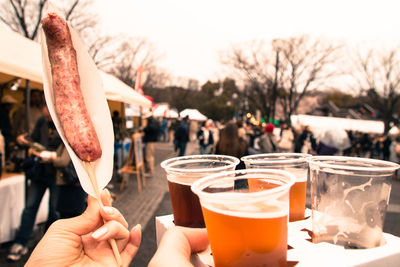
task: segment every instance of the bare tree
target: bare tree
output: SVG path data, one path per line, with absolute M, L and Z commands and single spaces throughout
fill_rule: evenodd
M 157 67 L 155 64 L 151 66 L 148 66 L 148 73 L 147 78 L 144 85 L 145 88 L 164 88 L 171 80 L 171 74 L 169 73 L 164 69 Z
M 328 83 L 332 77 L 340 75 L 335 64 L 338 58 L 337 53 L 340 47 L 339 45 L 328 44 L 321 40 L 314 40 L 307 36 L 300 36 L 286 39 L 278 40 L 273 41 L 273 48 L 279 59 L 279 64 L 275 65 L 277 75 L 274 79 L 280 92 L 279 100 L 282 105 L 285 120 L 289 122 L 291 115 L 296 113 L 298 107 L 300 102 L 309 91 L 323 88 L 328 86 Z
M 327 79 L 337 74 L 333 65 L 338 57 L 334 54 L 340 47 L 327 44 L 320 40 L 313 40 L 308 36 L 300 36 L 283 39 L 277 39 L 272 41 L 269 48 L 262 42 L 254 42 L 250 43 L 250 49 L 237 48 L 232 51 L 223 59 L 223 63 L 230 65 L 233 69 L 242 74 L 247 82 L 249 106 L 257 107 L 262 113 L 270 118 L 275 119 L 275 105 L 278 99 L 283 109 L 283 116 L 286 121 L 290 121 L 290 116 L 295 113 L 300 102 L 308 91 L 320 88 L 326 85 Z
M 38 31 L 43 14 L 44 8 L 48 1 L 49 0 L 8 0 L 1 5 L 0 16 L 0 20 L 7 25 L 13 30 L 22 34 L 29 39 L 36 40 Z M 60 2 L 58 8 L 64 13 L 67 20 L 70 20 L 71 23 L 78 31 L 84 28 L 93 27 L 97 24 L 94 14 L 87 13 L 88 8 L 92 1 L 82 1 L 80 4 L 79 0 L 69 0 Z
M 232 74 L 244 83 L 244 89 L 239 96 L 243 101 L 244 112 L 251 111 L 260 110 L 263 115 L 270 116 L 271 106 L 269 101 L 271 92 L 272 79 L 273 75 L 270 68 L 271 64 L 271 50 L 266 49 L 266 44 L 262 41 L 253 41 L 241 46 L 234 47 L 229 51 L 227 53 L 223 54 L 221 59 L 222 63 L 230 67 L 234 73 Z M 251 105 L 246 105 L 247 101 L 251 103 Z
M 148 73 L 147 83 L 158 84 L 167 78 L 167 75 L 155 67 L 155 62 L 157 58 L 155 51 L 147 41 L 143 39 L 131 38 L 124 36 L 117 36 L 101 35 L 97 27 L 98 18 L 91 11 L 92 0 L 68 0 L 57 2 L 57 7 L 64 15 L 74 29 L 78 31 L 95 63 L 99 68 L 107 71 L 112 72 L 128 84 L 134 85 L 136 77 L 136 69 L 142 62 Z M 15 31 L 21 33 L 26 37 L 33 40 L 37 39 L 37 35 L 45 6 L 49 0 L 8 0 L 1 5 L 0 16 L 0 20 Z
M 125 38 L 113 53 L 114 57 L 114 62 L 109 67 L 108 71 L 112 73 L 131 87 L 135 87 L 137 72 L 140 65 L 144 67 L 146 74 L 146 81 L 142 86 L 143 88 L 158 85 L 167 79 L 168 79 L 168 74 L 156 67 L 155 63 L 160 57 L 150 42 L 142 38 L 135 38 L 131 37 L 129 38 Z
M 400 100 L 400 51 L 398 47 L 397 48 L 387 49 L 381 48 L 369 49 L 368 52 L 363 55 L 358 48 L 354 62 L 357 70 L 353 72 L 353 77 L 357 82 L 360 90 L 360 94 L 366 93 L 371 106 L 379 111 L 380 117 L 384 121 L 385 127 L 385 132 L 389 131 L 390 124 L 394 119 L 394 114 L 396 107 Z
M 109 70 L 114 65 L 115 61 L 115 51 L 118 50 L 121 44 L 120 40 L 126 37 L 121 35 L 117 36 L 99 36 L 95 34 L 91 34 L 90 39 L 88 34 L 86 39 L 86 43 L 88 51 L 98 68 L 105 70 Z

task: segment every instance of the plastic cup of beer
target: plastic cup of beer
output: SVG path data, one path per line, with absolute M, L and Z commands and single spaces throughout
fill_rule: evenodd
M 270 153 L 268 154 L 259 154 L 242 157 L 241 159 L 245 164 L 247 169 L 261 168 L 274 169 L 281 169 L 290 172 L 296 177 L 296 181 L 290 190 L 290 210 L 289 221 L 294 221 L 303 220 L 305 215 L 306 199 L 308 168 L 307 158 L 312 156 L 308 154 L 298 153 Z
M 384 220 L 389 200 L 391 188 L 391 179 L 395 171 L 399 168 L 398 164 L 386 161 L 362 158 L 334 156 L 316 156 L 308 158 L 310 171 L 313 243 L 328 242 L 348 248 L 371 248 L 379 246 L 383 243 L 382 236 Z
M 215 267 L 238 266 L 286 266 L 289 205 L 289 190 L 296 178 L 291 174 L 282 170 L 264 169 L 253 169 L 224 172 L 206 177 L 193 183 L 192 190 L 200 199 Z
M 218 155 L 193 155 L 189 156 L 176 157 L 166 160 L 161 163 L 161 167 L 166 171 L 171 202 L 174 218 L 174 225 L 197 228 L 205 227 L 203 216 L 198 196 L 191 191 L 191 185 L 197 180 L 209 175 L 224 171 L 234 170 L 240 160 L 232 156 Z

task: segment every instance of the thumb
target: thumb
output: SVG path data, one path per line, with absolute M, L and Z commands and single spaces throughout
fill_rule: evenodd
M 207 232 L 205 228 L 203 229 L 198 228 L 194 229 L 190 229 L 182 227 L 174 227 L 167 230 L 167 231 L 163 236 L 161 241 L 155 254 L 151 260 L 148 266 L 153 267 L 165 266 L 165 262 L 170 263 L 170 266 L 177 266 L 186 267 L 193 266 L 190 262 L 190 257 L 191 253 L 201 251 L 207 248 L 208 242 Z M 173 255 L 173 258 L 170 256 Z
M 67 230 L 77 235 L 84 235 L 89 233 L 100 227 L 103 224 L 101 215 L 100 214 L 100 207 L 97 200 L 89 195 L 88 198 L 88 206 L 84 213 L 81 215 L 73 218 L 67 219 L 62 220 L 62 227 Z

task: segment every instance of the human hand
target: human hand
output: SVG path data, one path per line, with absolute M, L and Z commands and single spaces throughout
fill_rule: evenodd
M 25 134 L 18 135 L 16 139 L 16 140 L 18 144 L 28 146 L 30 144 L 29 140 L 26 139 L 26 138 L 28 135 L 28 133 L 23 133 Z
M 190 261 L 190 257 L 191 253 L 198 252 L 202 251 L 206 249 L 208 245 L 208 239 L 207 232 L 205 228 L 190 228 L 176 226 L 167 230 L 162 239 L 155 254 L 149 263 L 148 267 L 161 267 L 166 266 L 166 262 L 170 266 L 178 266 L 180 267 L 193 266 Z
M 50 162 L 54 160 L 55 158 L 56 160 L 56 152 L 52 151 L 45 151 L 47 150 L 39 152 L 39 156 L 43 162 Z
M 128 225 L 121 213 L 115 208 L 109 207 L 111 203 L 111 198 L 108 192 L 104 190 L 101 195 L 101 200 L 105 207 L 101 209 L 96 199 L 90 196 L 88 198 L 88 206 L 85 212 L 81 215 L 74 218 L 59 220 L 52 224 L 44 236 L 34 250 L 25 266 L 29 267 L 32 266 L 118 266 L 108 240 L 112 238 L 115 239 L 122 259 L 122 266 L 128 266 L 138 250 L 141 240 L 141 226 L 137 225 L 129 232 L 127 229 Z M 106 221 L 103 226 L 103 219 Z

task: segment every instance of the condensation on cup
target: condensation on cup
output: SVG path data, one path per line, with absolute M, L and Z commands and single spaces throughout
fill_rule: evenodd
M 328 242 L 348 248 L 371 248 L 379 246 L 384 242 L 382 238 L 383 226 L 391 189 L 391 179 L 395 171 L 399 168 L 398 164 L 386 161 L 352 157 L 328 156 L 316 156 L 308 159 L 310 171 L 313 243 Z

